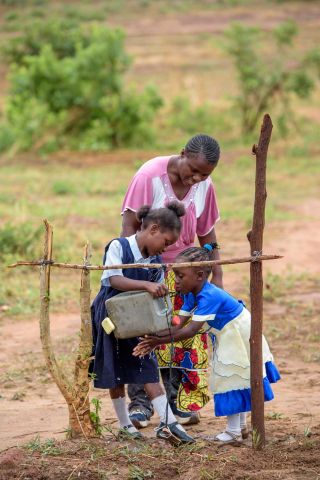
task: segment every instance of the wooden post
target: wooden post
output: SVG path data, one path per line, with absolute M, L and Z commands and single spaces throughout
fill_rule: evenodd
M 69 384 L 66 377 L 60 369 L 55 357 L 53 350 L 50 333 L 50 318 L 49 314 L 50 298 L 50 263 L 52 260 L 52 244 L 53 232 L 52 227 L 47 220 L 44 220 L 45 228 L 46 229 L 44 243 L 44 249 L 43 262 L 40 268 L 40 337 L 43 351 L 47 366 L 56 384 L 67 401 L 70 401 Z
M 263 374 L 262 340 L 263 318 L 263 285 L 262 262 L 258 260 L 250 263 L 250 290 L 252 323 L 251 324 L 250 349 L 251 381 L 251 396 L 252 410 L 251 414 L 253 435 L 253 448 L 258 449 L 265 448 L 264 403 Z M 266 168 L 267 154 L 273 126 L 270 116 L 265 114 L 263 121 L 258 145 L 253 145 L 252 151 L 256 158 L 255 196 L 252 229 L 248 234 L 248 238 L 250 245 L 251 255 L 261 256 L 263 245 L 263 233 L 265 221 L 265 205 L 267 196 L 266 187 Z
M 90 292 L 90 279 L 88 270 L 82 270 L 81 299 L 81 318 L 82 326 L 77 359 L 76 361 L 74 382 L 69 381 L 62 371 L 56 360 L 52 345 L 50 333 L 50 317 L 49 313 L 50 297 L 50 263 L 52 260 L 52 244 L 53 232 L 52 227 L 47 220 L 44 220 L 46 230 L 44 244 L 44 254 L 42 263 L 40 267 L 40 336 L 44 355 L 47 366 L 54 380 L 66 401 L 69 412 L 69 436 L 73 438 L 80 436 L 89 437 L 96 436 L 96 432 L 90 417 L 89 394 L 88 364 L 91 351 L 91 343 Z M 88 261 L 88 254 L 86 254 L 85 261 Z
M 91 292 L 90 283 L 90 270 L 83 269 L 81 273 L 80 301 L 81 315 L 81 329 L 77 357 L 75 365 L 74 382 L 74 388 L 75 392 L 74 399 L 74 409 L 77 413 L 79 426 L 85 437 L 96 437 L 98 433 L 93 424 L 90 414 L 90 401 L 89 397 L 90 385 L 90 379 L 88 375 L 88 367 L 91 360 L 92 348 L 92 333 L 91 320 L 90 297 Z M 89 245 L 87 241 L 84 253 L 84 265 L 89 265 L 91 253 Z

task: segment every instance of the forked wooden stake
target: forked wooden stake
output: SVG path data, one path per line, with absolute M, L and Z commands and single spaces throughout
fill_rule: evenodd
M 88 375 L 88 367 L 91 360 L 92 348 L 92 332 L 91 321 L 90 298 L 91 293 L 90 280 L 90 271 L 85 269 L 81 273 L 80 302 L 81 316 L 81 329 L 77 356 L 75 365 L 74 384 L 74 401 L 73 399 L 74 414 L 76 414 L 78 427 L 77 432 L 73 429 L 77 436 L 80 434 L 79 427 L 81 427 L 81 432 L 84 436 L 89 437 L 96 436 L 96 432 L 90 416 L 90 401 L 89 397 L 90 385 L 90 378 Z M 87 241 L 84 252 L 84 265 L 89 265 L 91 254 L 89 245 Z
M 49 315 L 50 297 L 50 263 L 52 256 L 52 242 L 53 234 L 52 227 L 47 220 L 44 220 L 45 227 L 44 250 L 44 257 L 43 255 L 44 264 L 40 266 L 40 337 L 43 351 L 47 366 L 54 380 L 67 402 L 71 400 L 68 382 L 60 368 L 56 360 L 53 350 L 50 333 L 50 319 Z
M 251 325 L 250 348 L 251 382 L 251 399 L 252 407 L 251 416 L 253 435 L 253 448 L 258 449 L 264 448 L 265 444 L 264 403 L 263 372 L 262 338 L 263 324 L 263 285 L 262 262 L 250 262 L 250 285 L 251 313 L 252 321 Z M 252 256 L 262 253 L 263 243 L 263 233 L 265 221 L 265 205 L 267 196 L 266 187 L 266 165 L 268 148 L 273 127 L 270 116 L 267 113 L 264 117 L 258 145 L 254 145 L 252 151 L 256 158 L 255 198 L 252 228 L 248 235 L 248 239 L 250 243 L 250 248 Z
M 47 220 L 44 220 L 46 230 L 45 234 L 43 263 L 40 267 L 40 336 L 44 355 L 47 366 L 54 380 L 66 401 L 69 412 L 69 436 L 74 438 L 78 436 L 91 437 L 96 436 L 95 429 L 90 417 L 89 396 L 89 387 L 90 381 L 88 377 L 88 364 L 90 357 L 92 344 L 91 333 L 90 306 L 90 273 L 86 270 L 82 270 L 80 297 L 81 309 L 81 332 L 75 370 L 74 381 L 69 381 L 61 369 L 55 357 L 52 345 L 50 333 L 50 317 L 49 313 L 50 297 L 50 264 L 52 257 L 52 244 L 53 232 L 52 227 Z M 88 245 L 86 248 L 85 262 L 88 262 Z

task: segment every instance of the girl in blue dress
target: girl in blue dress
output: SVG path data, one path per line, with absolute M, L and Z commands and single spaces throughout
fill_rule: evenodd
M 214 400 L 215 416 L 227 416 L 227 425 L 225 431 L 215 436 L 215 441 L 224 443 L 239 445 L 248 435 L 246 423 L 246 412 L 251 411 L 250 368 L 250 334 L 251 318 L 250 313 L 242 303 L 223 290 L 208 282 L 209 268 L 199 266 L 187 268 L 174 268 L 176 288 L 184 297 L 184 302 L 179 313 L 181 322 L 178 326 L 159 332 L 158 336 L 146 336 L 136 348 L 134 354 L 140 356 L 147 354 L 160 344 L 171 342 L 171 336 L 175 341 L 193 337 L 207 322 L 215 336 L 215 344 L 212 367 L 211 384 Z M 274 398 L 270 383 L 276 383 L 280 378 L 279 372 L 273 362 L 273 357 L 263 336 L 263 381 L 265 402 Z M 206 244 L 203 248 L 191 247 L 178 255 L 176 262 L 193 262 L 210 260 L 211 244 Z
M 160 424 L 156 435 L 161 438 L 167 438 L 167 434 L 162 430 L 165 425 L 169 428 L 170 432 L 181 441 L 187 443 L 193 442 L 193 438 L 189 436 L 177 422 L 169 406 L 163 389 L 159 382 L 158 366 L 156 358 L 153 354 L 141 360 L 131 354 L 138 343 L 138 338 L 124 339 L 116 339 L 113 333 L 107 336 L 101 324 L 107 314 L 105 304 L 106 300 L 124 291 L 145 290 L 155 297 L 161 297 L 167 294 L 167 289 L 163 282 L 163 271 L 158 269 L 136 268 L 119 270 L 105 270 L 101 279 L 101 288 L 91 307 L 93 334 L 94 354 L 93 370 L 94 386 L 98 388 L 109 389 L 111 399 L 120 424 L 121 431 L 134 438 L 142 437 L 130 420 L 125 397 L 125 384 L 144 384 L 144 388 L 160 418 Z M 142 206 L 137 213 L 137 220 L 142 223 L 141 230 L 134 235 L 113 240 L 105 247 L 104 265 L 115 265 L 135 263 L 161 263 L 160 254 L 170 245 L 176 242 L 179 236 L 181 228 L 181 222 L 180 217 L 184 215 L 184 206 L 176 202 L 171 202 L 167 207 L 151 210 L 149 206 Z

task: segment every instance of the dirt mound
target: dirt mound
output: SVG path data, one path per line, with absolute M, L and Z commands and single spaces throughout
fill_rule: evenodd
M 269 425 L 272 436 L 264 451 L 253 451 L 249 445 L 243 445 L 239 448 L 227 446 L 219 447 L 211 443 L 206 443 L 199 438 L 197 444 L 176 448 L 160 440 L 149 439 L 143 442 L 130 440 L 119 442 L 111 434 L 103 440 L 83 441 L 72 441 L 56 442 L 48 446 L 45 442 L 23 451 L 16 449 L 5 453 L 15 457 L 20 454 L 21 461 L 19 473 L 15 467 L 0 474 L 0 480 L 14 479 L 53 480 L 77 478 L 92 480 L 128 478 L 139 480 L 150 478 L 165 479 L 169 477 L 173 479 L 185 478 L 189 480 L 222 479 L 239 480 L 248 479 L 271 480 L 276 479 L 315 480 L 319 472 L 320 427 L 319 426 L 311 437 L 296 434 L 286 435 L 281 432 L 276 421 Z

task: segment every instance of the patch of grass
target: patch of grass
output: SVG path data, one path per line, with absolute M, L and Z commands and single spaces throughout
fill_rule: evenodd
M 96 8 L 90 8 L 80 7 L 79 5 L 75 6 L 66 4 L 59 13 L 63 17 L 72 19 L 73 20 L 77 20 L 85 22 L 90 21 L 103 21 L 106 17 L 106 13 L 102 10 Z
M 26 449 L 32 452 L 37 452 L 44 456 L 57 456 L 62 454 L 64 452 L 56 445 L 56 441 L 53 439 L 48 439 L 43 441 L 43 443 L 38 435 L 31 440 L 24 446 L 25 448 Z
M 268 271 L 266 275 L 265 281 L 264 298 L 266 301 L 275 302 L 278 298 L 283 296 L 290 291 L 302 280 L 306 280 L 306 276 L 302 274 L 281 274 L 273 274 L 272 272 Z M 292 306 L 293 307 L 297 306 L 294 303 Z
M 26 393 L 22 391 L 18 391 L 20 392 L 15 392 L 11 399 L 11 400 L 18 401 L 23 401 L 26 395 Z
M 12 223 L 5 223 L 0 229 L 0 259 L 4 259 L 7 255 L 33 255 L 40 235 L 40 228 L 35 229 L 27 222 L 15 225 Z
M 19 16 L 18 12 L 14 11 L 9 11 L 4 15 L 4 19 L 8 22 L 11 22 L 16 20 L 20 17 Z
M 26 385 L 38 383 L 44 384 L 49 382 L 50 377 L 41 354 L 36 354 L 30 353 L 21 355 L 14 369 L 10 366 L 6 365 L 6 371 L 0 377 L 0 384 L 6 389 L 15 389 L 18 396 L 23 393 Z M 59 344 L 58 351 L 61 348 Z M 20 400 L 20 397 L 15 399 Z
M 204 468 L 202 468 L 200 472 L 200 480 L 216 480 L 221 477 L 216 475 L 218 474 L 215 472 L 211 472 Z
M 53 183 L 52 188 L 53 193 L 57 195 L 65 195 L 73 193 L 75 189 L 74 188 L 74 187 L 70 182 L 69 180 L 58 180 Z
M 101 423 L 101 419 L 100 415 L 101 411 L 101 405 L 102 401 L 97 398 L 93 398 L 92 397 L 91 402 L 93 406 L 93 411 L 90 412 L 90 417 L 94 425 L 96 433 L 100 436 L 102 433 L 103 429 Z
M 42 218 L 47 218 L 54 226 L 54 239 L 53 254 L 55 259 L 63 262 L 82 263 L 83 247 L 87 239 L 91 242 L 93 249 L 92 264 L 101 264 L 104 245 L 113 238 L 119 235 L 121 222 L 120 209 L 126 186 L 134 172 L 133 165 L 114 165 L 91 168 L 64 167 L 64 175 L 61 179 L 61 166 L 55 163 L 41 166 L 40 170 L 36 167 L 25 169 L 18 165 L 0 168 L 6 180 L 1 186 L 0 197 L 0 214 L 4 222 L 0 232 L 1 255 L 6 254 L 3 258 L 3 266 L 0 270 L 0 303 L 10 306 L 9 314 L 24 315 L 37 311 L 39 305 L 38 268 L 22 267 L 11 270 L 6 269 L 5 265 L 24 259 L 31 260 L 42 258 Z M 61 271 L 52 269 L 51 307 L 54 311 L 64 309 L 73 304 L 73 309 L 78 307 L 80 280 L 79 272 Z M 91 276 L 93 296 L 98 289 L 101 273 L 93 272 Z M 67 178 L 73 179 L 68 183 Z M 51 182 L 46 181 L 51 177 Z
M 272 412 L 267 414 L 267 418 L 274 420 L 279 420 L 284 418 L 284 415 L 282 413 L 278 412 Z
M 45 10 L 37 8 L 39 9 L 36 9 L 30 11 L 30 16 L 34 18 L 45 18 L 46 16 Z
M 151 470 L 144 470 L 141 468 L 137 466 L 131 466 L 133 467 L 129 467 L 129 473 L 127 478 L 131 480 L 143 480 L 149 478 L 154 478 L 154 476 Z
M 252 444 L 255 449 L 259 446 L 261 439 L 260 435 L 257 430 L 253 429 L 252 432 Z

